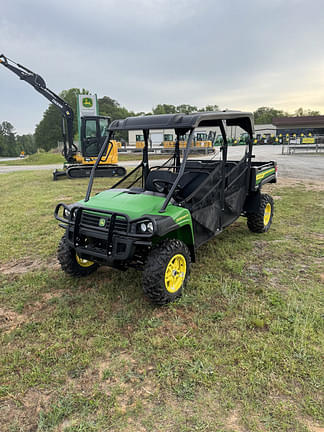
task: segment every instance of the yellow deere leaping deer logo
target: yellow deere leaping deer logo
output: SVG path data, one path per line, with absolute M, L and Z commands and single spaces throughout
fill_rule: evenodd
M 86 108 L 91 108 L 93 106 L 93 102 L 91 98 L 85 97 L 87 98 L 83 98 L 82 103 L 82 105 Z

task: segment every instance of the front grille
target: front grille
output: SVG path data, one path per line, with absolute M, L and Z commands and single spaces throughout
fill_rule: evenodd
M 84 212 L 82 212 L 81 223 L 83 226 L 87 226 L 91 227 L 100 228 L 107 230 L 109 230 L 110 222 L 111 215 L 105 215 L 99 216 L 92 214 Z M 121 216 L 117 216 L 115 220 L 114 232 L 115 231 L 127 232 L 127 229 L 128 223 L 126 218 Z M 100 221 L 104 219 L 105 220 L 105 224 L 100 224 Z

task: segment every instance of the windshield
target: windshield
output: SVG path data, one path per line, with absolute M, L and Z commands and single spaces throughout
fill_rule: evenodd
M 164 141 L 173 141 L 173 135 L 171 134 L 164 134 Z

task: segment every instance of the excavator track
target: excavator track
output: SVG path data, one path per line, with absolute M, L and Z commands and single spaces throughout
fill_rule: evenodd
M 116 165 L 109 165 L 107 166 L 97 166 L 95 177 L 122 177 L 126 175 L 126 168 Z M 92 170 L 93 165 L 81 165 L 79 166 L 72 166 L 66 169 L 66 174 L 68 178 L 89 178 Z
M 82 178 L 89 178 L 92 170 L 93 165 L 78 165 L 76 166 L 71 166 L 66 169 L 61 171 L 57 170 L 53 171 L 53 180 L 56 181 L 60 177 L 67 177 L 71 179 Z M 127 172 L 125 168 L 117 165 L 110 165 L 106 166 L 101 166 L 97 167 L 95 177 L 124 177 Z

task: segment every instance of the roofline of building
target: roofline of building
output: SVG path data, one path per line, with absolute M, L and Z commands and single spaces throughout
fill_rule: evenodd
M 324 115 L 319 115 L 317 116 L 309 116 L 287 117 L 280 117 L 274 118 L 272 119 L 272 123 L 276 126 L 285 126 L 290 125 L 288 126 L 307 125 L 320 125 L 324 127 Z

